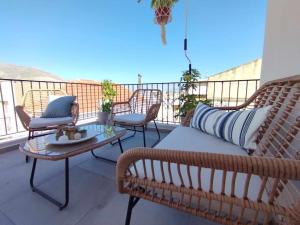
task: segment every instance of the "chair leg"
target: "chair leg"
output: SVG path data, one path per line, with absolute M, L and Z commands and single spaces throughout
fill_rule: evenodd
M 154 123 L 158 136 L 158 140 L 160 140 L 161 139 L 159 130 L 158 129 L 157 125 L 154 119 Z
M 143 139 L 144 147 L 146 147 L 146 143 L 145 130 L 145 126 L 144 125 L 142 126 L 143 132 Z
M 129 136 L 122 139 L 120 140 L 123 141 L 124 141 L 133 137 L 135 137 L 136 133 L 137 133 L 136 128 L 134 125 L 134 131 L 133 129 L 134 133 L 133 134 Z M 114 145 L 118 143 L 118 141 L 117 141 L 109 143 L 112 145 Z
M 28 140 L 32 139 L 34 134 L 33 131 L 29 131 L 28 138 Z M 25 158 L 25 162 L 28 163 L 29 163 L 29 159 L 30 160 L 29 156 L 26 156 Z
M 151 146 L 152 148 L 156 146 L 160 141 L 161 138 L 159 130 L 155 121 L 156 120 L 153 120 L 156 130 L 158 137 L 157 141 Z
M 130 196 L 129 198 L 127 212 L 125 225 L 130 225 L 131 220 L 132 210 L 139 200 L 140 199 L 133 196 Z

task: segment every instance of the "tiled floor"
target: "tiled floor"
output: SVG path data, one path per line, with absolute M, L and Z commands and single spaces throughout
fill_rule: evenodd
M 53 205 L 35 193 L 31 192 L 29 185 L 29 177 L 31 169 L 31 164 L 25 164 L 24 155 L 17 150 L 0 155 L 0 225 L 124 225 L 125 217 L 127 206 L 128 196 L 119 194 L 116 189 L 115 172 L 115 165 L 93 158 L 91 154 L 87 153 L 70 159 L 70 202 L 68 207 L 64 210 L 60 211 Z M 194 225 L 215 224 L 206 220 L 188 215 L 179 211 L 142 200 L 141 200 L 134 209 L 132 217 L 132 221 L 131 225 Z M 59 199 L 63 199 L 64 176 L 64 164 L 62 161 L 56 162 L 42 161 L 38 161 L 36 173 L 36 183 L 40 188 L 49 193 L 54 197 Z M 108 145 L 95 152 L 104 156 L 116 159 L 119 154 L 118 144 L 114 146 Z M 142 145 L 142 138 L 141 134 L 137 134 L 135 138 L 123 142 L 124 150 Z M 148 131 L 147 138 L 149 145 L 155 141 L 155 133 Z M 163 133 L 164 137 L 168 133 Z

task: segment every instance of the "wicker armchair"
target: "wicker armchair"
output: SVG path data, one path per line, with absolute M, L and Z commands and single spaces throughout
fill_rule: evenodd
M 300 102 L 300 75 L 266 83 L 251 97 L 242 105 L 235 107 L 223 107 L 227 110 L 241 110 L 247 107 L 260 107 L 271 105 L 271 110 L 266 119 L 259 129 L 257 141 L 258 147 L 252 156 L 245 156 L 218 154 L 209 153 L 210 149 L 205 152 L 190 152 L 177 150 L 155 149 L 140 148 L 127 151 L 119 158 L 117 166 L 117 180 L 119 192 L 129 194 L 129 200 L 126 221 L 126 225 L 129 225 L 132 211 L 139 199 L 144 199 L 161 204 L 198 216 L 223 224 L 286 224 L 293 225 L 300 224 L 300 188 L 299 184 L 300 178 Z M 257 194 L 253 200 L 249 198 L 251 182 L 254 177 L 260 180 L 260 184 L 254 187 Z M 207 180 L 209 188 L 204 190 L 202 176 L 203 170 L 209 171 L 211 177 Z M 243 185 L 243 196 L 236 196 L 237 185 Z M 236 183 L 238 176 L 245 176 L 245 184 Z M 190 112 L 183 124 L 188 126 L 193 112 Z M 216 192 L 213 187 L 215 183 L 219 183 L 220 192 Z M 143 166 L 141 170 L 136 169 L 138 164 Z M 233 210 L 238 210 L 237 215 L 233 215 Z
M 121 126 L 130 127 L 129 130 L 133 130 L 134 134 L 129 137 L 133 137 L 137 132 L 143 132 L 143 139 L 144 147 L 146 147 L 146 143 L 145 132 L 146 127 L 149 122 L 153 121 L 158 135 L 158 141 L 154 145 L 160 140 L 160 134 L 155 121 L 162 103 L 162 92 L 157 89 L 139 89 L 134 91 L 132 95 L 127 102 L 119 102 L 113 103 L 112 108 L 112 119 L 114 124 Z M 136 129 L 137 127 L 141 127 L 142 129 L 141 131 Z
M 59 126 L 69 124 L 76 124 L 78 119 L 79 111 L 79 107 L 78 103 L 74 103 L 72 107 L 72 118 L 56 118 L 49 121 L 46 119 L 42 120 L 40 117 L 44 111 L 47 107 L 49 99 L 49 96 L 62 96 L 67 95 L 65 91 L 59 90 L 32 89 L 26 92 L 23 99 L 23 104 L 15 107 L 17 113 L 24 128 L 29 131 L 28 138 L 29 139 L 35 138 L 34 132 L 38 131 L 42 131 L 55 129 Z

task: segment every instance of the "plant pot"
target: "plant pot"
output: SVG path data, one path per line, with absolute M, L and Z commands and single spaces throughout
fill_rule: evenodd
M 180 119 L 180 124 L 183 125 L 184 125 L 185 117 L 186 116 L 181 116 L 179 117 Z
M 155 22 L 160 25 L 161 29 L 161 36 L 162 42 L 165 46 L 166 42 L 166 31 L 165 26 L 169 21 L 170 23 L 171 17 L 171 8 L 167 7 L 160 7 L 156 9 L 155 10 Z
M 155 12 L 156 23 L 158 23 L 160 25 L 164 25 L 168 23 L 170 19 L 171 12 L 171 8 L 165 7 L 160 7 L 156 9 Z
M 110 113 L 106 112 L 98 112 L 98 120 L 99 124 L 106 125 L 107 125 L 110 119 Z

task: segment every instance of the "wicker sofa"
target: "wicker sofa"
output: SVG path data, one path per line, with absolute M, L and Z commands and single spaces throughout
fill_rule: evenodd
M 299 195 L 300 181 L 300 139 L 299 135 L 300 123 L 300 75 L 284 79 L 272 81 L 264 85 L 241 106 L 222 108 L 226 110 L 239 110 L 254 107 L 272 106 L 268 116 L 259 129 L 257 140 L 258 147 L 253 154 L 249 155 L 239 147 L 189 127 L 189 122 L 194 112 L 189 113 L 183 124 L 174 130 L 153 149 L 147 148 L 140 148 L 129 150 L 119 158 L 117 168 L 117 177 L 119 193 L 128 193 L 129 199 L 126 221 L 126 225 L 129 225 L 133 208 L 141 198 L 164 205 L 223 224 L 289 224 L 293 225 L 300 224 L 300 199 Z

